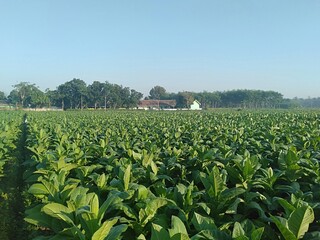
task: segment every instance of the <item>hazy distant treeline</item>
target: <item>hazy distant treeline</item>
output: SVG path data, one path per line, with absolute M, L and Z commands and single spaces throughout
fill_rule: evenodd
M 135 108 L 143 97 L 142 93 L 121 85 L 109 83 L 108 81 L 104 82 L 95 81 L 91 84 L 87 85 L 83 80 L 75 78 L 60 85 L 54 90 L 47 89 L 44 93 L 34 84 L 26 82 L 22 82 L 13 86 L 13 89 L 7 97 L 4 92 L 0 91 L 0 101 L 17 107 L 30 108 L 55 107 L 65 109 L 104 108 Z M 189 107 L 191 103 L 195 100 L 199 101 L 203 109 L 210 108 L 289 108 L 306 107 L 315 108 L 320 107 L 320 98 L 304 99 L 284 99 L 282 94 L 274 91 L 252 90 L 243 90 L 219 91 L 209 92 L 205 91 L 201 92 L 189 92 L 185 91 L 176 93 L 168 93 L 164 87 L 156 86 L 150 90 L 149 95 L 144 98 L 147 99 L 167 100 L 169 99 L 176 100 L 177 107 Z

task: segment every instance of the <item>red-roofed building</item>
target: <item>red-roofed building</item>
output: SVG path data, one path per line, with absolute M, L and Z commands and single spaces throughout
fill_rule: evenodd
M 141 100 L 138 105 L 138 108 L 141 109 L 157 109 L 170 108 L 174 108 L 176 105 L 176 100 Z

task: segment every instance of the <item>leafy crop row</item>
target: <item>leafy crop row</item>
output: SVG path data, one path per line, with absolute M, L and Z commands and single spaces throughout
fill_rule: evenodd
M 0 115 L 0 210 L 0 239 L 13 239 L 13 236 L 19 236 L 22 231 L 18 223 L 18 222 L 23 224 L 23 219 L 22 215 L 24 210 L 20 208 L 24 203 L 15 204 L 15 201 L 18 201 L 21 192 L 17 190 L 20 186 L 18 186 L 18 175 L 19 157 L 18 157 L 21 133 L 22 114 L 18 112 L 2 112 Z
M 0 115 L 0 177 L 4 177 L 4 168 L 5 164 L 9 161 L 12 155 L 12 151 L 17 148 L 16 147 L 16 140 L 18 139 L 19 133 L 19 126 L 21 123 L 22 116 L 20 119 L 20 115 L 16 114 L 7 114 L 5 115 Z
M 34 226 L 34 239 L 253 239 L 320 239 L 319 218 L 320 179 L 319 160 L 320 120 L 317 112 L 239 112 L 235 113 L 145 112 L 124 112 L 94 113 L 84 112 L 48 113 L 31 113 L 28 117 L 28 128 L 27 145 L 33 156 L 24 163 L 28 170 L 24 174 L 25 181 L 30 185 L 28 192 L 32 201 L 27 211 L 25 220 Z

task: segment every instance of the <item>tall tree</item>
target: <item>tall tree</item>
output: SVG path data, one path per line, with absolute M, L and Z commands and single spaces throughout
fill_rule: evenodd
M 189 108 L 192 103 L 194 100 L 193 94 L 191 92 L 187 92 L 186 91 L 182 92 L 179 92 L 177 95 L 177 100 L 176 98 L 177 104 L 177 106 L 183 108 Z
M 121 94 L 122 86 L 121 86 L 117 84 L 111 84 L 110 88 L 109 103 L 110 107 L 116 109 L 114 108 L 118 108 L 122 106 L 123 102 L 122 97 L 121 99 Z
M 130 88 L 128 87 L 122 87 L 121 85 L 120 95 L 121 99 L 121 103 L 122 107 L 129 108 L 130 106 L 130 100 L 131 102 L 130 95 Z
M 133 89 L 131 89 L 130 98 L 130 103 L 129 107 L 136 107 L 138 104 L 140 99 L 141 100 L 143 96 L 143 94 Z
M 84 101 L 87 97 L 87 88 L 86 84 L 83 80 L 74 78 L 74 79 L 63 84 L 59 85 L 57 90 L 62 102 L 63 108 L 78 108 L 82 109 L 84 106 Z
M 33 85 L 30 88 L 30 90 L 28 98 L 27 97 L 28 104 L 30 107 L 35 108 L 43 107 L 47 104 L 48 100 L 48 99 L 45 93 L 43 92 L 38 88 Z
M 94 110 L 95 109 L 102 104 L 104 99 L 105 93 L 106 84 L 102 83 L 98 81 L 94 81 L 91 85 L 88 86 L 88 103 L 90 106 L 94 106 Z
M 0 101 L 5 101 L 7 99 L 5 93 L 1 91 L 0 92 Z
M 17 108 L 20 103 L 20 100 L 18 92 L 16 89 L 13 89 L 10 93 L 7 98 L 8 103 L 16 106 Z
M 42 107 L 46 104 L 47 100 L 45 95 L 39 88 L 34 85 L 36 84 L 31 84 L 27 82 L 22 82 L 13 86 L 14 88 L 10 93 L 8 97 L 8 101 L 12 104 L 18 105 L 22 107 Z
M 107 81 L 104 83 L 104 87 L 102 93 L 103 93 L 104 103 L 104 107 L 106 111 L 108 104 L 110 105 L 111 98 L 111 94 L 113 87 L 113 85 Z
M 51 90 L 47 88 L 45 91 L 45 93 L 47 100 L 47 104 L 48 108 L 51 108 L 51 106 L 61 106 L 57 95 L 57 90 Z
M 210 92 L 204 91 L 202 92 L 193 94 L 194 98 L 198 100 L 201 104 L 202 108 L 217 108 L 221 102 L 221 96 L 219 92 Z
M 149 93 L 149 98 L 152 99 L 159 100 L 165 98 L 166 94 L 166 89 L 164 87 L 158 86 L 156 86 L 152 88 Z
M 158 100 L 158 109 L 160 109 L 160 99 L 165 99 L 166 95 L 166 89 L 163 87 L 156 85 L 158 86 L 153 87 L 150 91 L 149 94 L 149 98 L 151 99 Z
M 13 95 L 10 98 L 14 103 L 19 105 L 22 107 L 26 107 L 25 99 L 29 96 L 31 89 L 32 86 L 34 86 L 34 84 L 31 84 L 27 82 L 21 82 L 12 86 L 15 88 L 11 91 L 9 95 Z

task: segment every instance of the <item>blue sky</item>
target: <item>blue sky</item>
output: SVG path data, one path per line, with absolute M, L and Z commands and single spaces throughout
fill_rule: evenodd
M 0 89 L 8 94 L 13 89 L 12 85 L 22 82 L 34 83 L 43 90 L 47 88 L 54 89 L 59 85 L 75 78 L 80 78 L 90 84 L 94 81 L 117 83 L 137 90 L 145 94 L 155 85 L 164 86 L 168 92 L 189 91 L 221 91 L 235 89 L 250 89 L 273 90 L 280 92 L 286 97 L 320 97 L 320 1 L 315 0 L 152 0 L 11 0 L 0 0 Z

